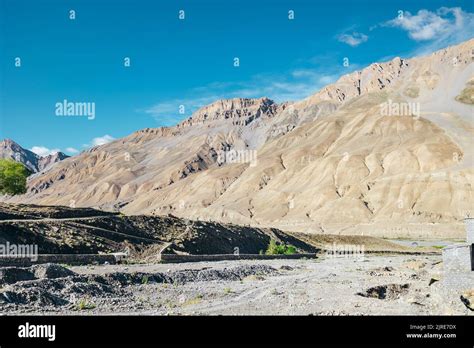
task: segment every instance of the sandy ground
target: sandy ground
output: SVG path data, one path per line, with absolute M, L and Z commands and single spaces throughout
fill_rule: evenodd
M 474 314 L 460 300 L 460 291 L 449 291 L 443 286 L 441 255 L 420 256 L 400 255 L 392 256 L 370 255 L 363 258 L 326 257 L 321 259 L 289 260 L 199 262 L 199 263 L 134 265 L 113 265 L 69 267 L 72 271 L 82 275 L 105 275 L 116 272 L 134 273 L 143 272 L 150 274 L 161 272 L 165 274 L 186 270 L 221 270 L 253 266 L 273 268 L 272 274 L 254 274 L 235 280 L 224 279 L 186 282 L 184 284 L 148 282 L 123 286 L 121 295 L 104 297 L 98 296 L 88 297 L 87 301 L 93 308 L 78 310 L 77 306 L 41 307 L 0 307 L 2 314 L 26 313 L 37 314 L 66 314 L 95 315 L 99 314 L 176 315 L 371 315 L 435 315 L 450 314 L 470 315 Z

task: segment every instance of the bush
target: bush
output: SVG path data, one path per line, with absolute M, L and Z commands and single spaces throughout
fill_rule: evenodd
M 270 255 L 278 254 L 278 247 L 275 240 L 271 239 L 267 249 L 265 253 L 265 254 Z
M 8 159 L 0 159 L 0 193 L 4 194 L 13 195 L 26 193 L 26 179 L 30 173 L 21 163 Z
M 88 300 L 86 299 L 81 299 L 76 305 L 76 309 L 79 310 L 88 310 L 95 309 L 96 307 L 96 305 Z
M 288 245 L 287 247 L 286 245 L 286 249 L 284 253 L 285 254 L 289 255 L 291 254 L 295 254 L 297 253 L 297 249 L 293 246 L 292 245 Z
M 297 253 L 297 251 L 295 247 L 291 245 L 282 244 L 278 244 L 275 240 L 271 239 L 268 247 L 265 253 L 265 254 L 270 255 L 279 255 L 283 254 L 288 255 Z

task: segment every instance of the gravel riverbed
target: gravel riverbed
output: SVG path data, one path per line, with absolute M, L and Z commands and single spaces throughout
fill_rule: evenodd
M 443 284 L 442 260 L 440 255 L 415 256 L 411 255 L 371 255 L 360 258 L 343 257 L 294 260 L 250 260 L 172 264 L 143 264 L 86 266 L 66 267 L 52 264 L 22 268 L 0 268 L 0 314 L 121 315 L 348 315 L 403 315 L 474 314 L 461 299 L 462 291 L 448 290 Z

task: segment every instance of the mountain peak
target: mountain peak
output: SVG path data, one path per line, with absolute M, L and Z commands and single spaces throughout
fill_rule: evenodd
M 272 117 L 276 112 L 278 108 L 278 104 L 266 97 L 260 98 L 240 98 L 224 99 L 218 100 L 197 110 L 191 117 L 180 124 L 182 126 L 187 126 L 205 122 L 231 119 L 233 124 L 245 125 L 262 116 Z
M 21 163 L 26 167 L 32 172 L 38 172 L 43 170 L 49 167 L 53 164 L 62 160 L 69 157 L 65 154 L 61 152 L 58 152 L 42 157 L 31 151 L 22 147 L 17 143 L 11 139 L 7 138 L 0 141 L 0 158 L 11 159 Z
M 7 138 L 4 139 L 0 141 L 0 146 L 3 148 L 9 148 L 14 149 L 21 148 L 21 146 L 17 143 L 11 139 Z
M 38 166 L 38 171 L 42 171 L 46 169 L 55 163 L 63 160 L 69 157 L 69 156 L 59 151 L 40 158 L 39 157 L 37 168 Z

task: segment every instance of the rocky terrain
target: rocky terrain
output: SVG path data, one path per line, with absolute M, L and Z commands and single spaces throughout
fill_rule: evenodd
M 427 256 L 415 258 L 400 254 L 399 256 L 368 256 L 361 258 L 330 257 L 302 260 L 227 261 L 214 263 L 123 265 L 66 267 L 55 265 L 43 265 L 26 268 L 0 268 L 0 314 L 66 314 L 87 315 L 110 314 L 173 315 L 397 315 L 473 315 L 473 304 L 472 289 L 450 290 L 443 286 L 441 256 Z
M 123 138 L 60 161 L 44 173 L 32 176 L 28 182 L 28 194 L 16 197 L 2 197 L 5 201 L 41 204 L 92 207 L 128 214 L 173 215 L 190 219 L 201 219 L 291 231 L 334 234 L 370 235 L 397 238 L 460 238 L 463 234 L 461 220 L 474 206 L 473 181 L 473 98 L 471 84 L 474 73 L 472 58 L 473 39 L 457 46 L 449 47 L 427 56 L 408 59 L 396 58 L 388 62 L 374 64 L 345 76 L 302 101 L 278 104 L 268 98 L 220 100 L 195 112 L 192 117 L 173 127 L 141 130 Z
M 428 247 L 415 249 L 377 238 L 366 236 L 313 235 L 283 231 L 273 228 L 260 228 L 206 221 L 182 219 L 172 215 L 164 216 L 127 216 L 120 214 L 101 211 L 89 208 L 75 208 L 56 206 L 17 205 L 0 203 L 0 243 L 27 244 L 38 244 L 40 254 L 91 254 L 129 251 L 134 260 L 158 261 L 157 255 L 162 252 L 170 254 L 233 254 L 236 250 L 243 254 L 258 254 L 267 249 L 271 239 L 283 244 L 295 246 L 299 253 L 314 253 L 324 251 L 336 244 L 359 246 L 363 245 L 366 252 L 431 252 L 435 250 Z
M 429 244 L 422 246 L 390 241 L 368 236 L 322 235 L 287 232 L 272 228 L 260 228 L 178 218 L 174 216 L 128 216 L 86 208 L 47 206 L 11 205 L 2 203 L 0 207 L 0 244 L 39 244 L 39 253 L 101 253 L 125 251 L 130 255 L 120 264 L 93 264 L 82 266 L 51 264 L 38 264 L 28 267 L 0 266 L 0 314 L 117 314 L 188 315 L 211 314 L 259 315 L 274 314 L 300 315 L 409 314 L 472 314 L 472 289 L 452 289 L 443 286 L 442 260 L 438 249 Z M 248 260 L 168 264 L 160 263 L 159 253 L 188 254 L 232 254 L 237 246 L 241 254 L 257 254 L 266 249 L 271 240 L 295 246 L 297 252 L 313 253 L 310 259 Z M 333 254 L 337 247 L 364 247 L 357 253 Z
M 279 230 L 181 219 L 173 216 L 128 216 L 95 210 L 88 208 L 74 208 L 55 206 L 35 206 L 0 204 L 0 243 L 29 244 L 38 244 L 40 254 L 90 254 L 125 251 L 131 252 L 135 257 L 156 255 L 166 244 L 166 253 L 197 254 L 232 254 L 237 247 L 240 253 L 256 254 L 267 249 L 271 239 L 287 244 L 293 245 L 302 252 L 316 252 L 318 248 Z

